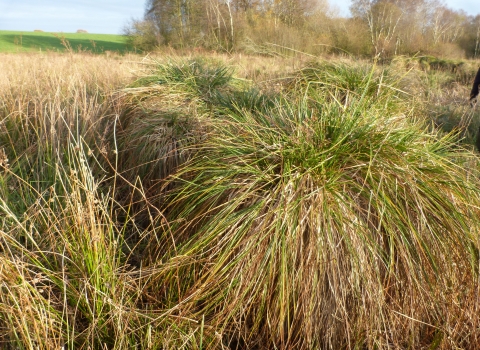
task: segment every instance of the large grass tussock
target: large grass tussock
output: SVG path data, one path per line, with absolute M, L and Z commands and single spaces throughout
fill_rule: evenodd
M 285 76 L 262 74 L 267 81 L 250 81 L 256 69 L 234 71 L 229 58 L 147 59 L 53 54 L 42 56 L 5 56 L 0 65 L 4 73 L 0 79 L 0 347 L 8 349 L 54 348 L 97 349 L 392 349 L 476 349 L 479 341 L 478 321 L 479 207 L 477 157 L 455 127 L 446 134 L 429 104 L 445 100 L 436 88 L 440 74 L 397 62 L 382 66 L 363 62 L 313 62 Z M 465 116 L 460 114 L 460 126 L 468 130 Z M 469 89 L 458 82 L 458 92 Z
M 426 346 L 440 337 L 455 338 L 449 331 L 458 328 L 466 319 L 450 319 L 452 314 L 459 315 L 476 300 L 474 284 L 477 267 L 477 234 L 478 197 L 472 183 L 466 181 L 464 170 L 453 162 L 452 139 L 431 133 L 404 108 L 396 87 L 378 83 L 389 79 L 386 75 L 369 80 L 367 74 L 355 91 L 340 85 L 351 72 L 343 66 L 338 87 L 332 74 L 327 90 L 321 81 L 310 81 L 323 87 L 301 90 L 296 101 L 279 98 L 274 106 L 262 111 L 235 108 L 222 112 L 211 124 L 212 131 L 205 143 L 200 144 L 196 155 L 175 178 L 184 180 L 173 193 L 168 209 L 175 237 L 160 249 L 164 259 L 168 255 L 172 271 L 166 279 L 171 289 L 181 282 L 178 302 L 185 318 L 206 318 L 212 326 L 212 342 L 216 341 L 213 331 L 227 335 L 227 342 L 262 348 L 302 348 L 387 347 L 392 343 L 403 348 Z M 450 302 L 452 286 L 470 284 L 456 305 Z M 471 340 L 456 339 L 464 345 Z M 346 97 L 350 93 L 350 102 L 346 106 Z

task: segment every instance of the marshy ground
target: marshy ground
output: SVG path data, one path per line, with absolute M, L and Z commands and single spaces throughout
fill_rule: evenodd
M 107 349 L 477 349 L 480 337 L 478 287 L 480 204 L 478 155 L 472 145 L 480 120 L 480 111 L 467 105 L 470 86 L 477 69 L 475 61 L 452 62 L 428 57 L 412 58 L 398 57 L 388 62 L 359 61 L 344 57 L 314 58 L 310 56 L 274 57 L 196 53 L 138 56 L 71 54 L 2 54 L 0 60 L 0 315 L 0 347 L 7 349 Z

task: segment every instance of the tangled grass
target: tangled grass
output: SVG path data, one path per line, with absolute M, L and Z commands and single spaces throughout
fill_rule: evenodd
M 459 329 L 459 320 L 444 322 L 448 315 L 461 314 L 467 304 L 476 303 L 475 286 L 463 289 L 463 302 L 454 307 L 449 301 L 451 294 L 437 293 L 466 282 L 458 280 L 459 275 L 475 282 L 478 262 L 476 217 L 478 197 L 474 185 L 465 181 L 464 170 L 451 160 L 460 153 L 453 151 L 452 137 L 429 133 L 424 124 L 411 115 L 397 114 L 404 101 L 398 101 L 398 91 L 392 86 L 380 97 L 378 82 L 389 78 L 368 81 L 367 77 L 347 106 L 323 91 L 303 91 L 296 101 L 279 99 L 273 107 L 258 112 L 240 108 L 227 111 L 212 122 L 209 138 L 197 148 L 197 153 L 174 178 L 179 184 L 173 191 L 167 210 L 174 238 L 165 237 L 159 255 L 173 260 L 171 273 L 160 278 L 172 288 L 181 282 L 178 301 L 184 316 L 195 319 L 205 317 L 217 333 L 226 334 L 229 344 L 245 344 L 246 348 L 346 348 L 353 347 L 386 348 L 392 344 L 402 348 L 429 346 L 440 337 L 452 340 L 458 335 L 448 333 L 447 329 Z M 471 344 L 461 337 L 451 343 Z M 448 305 L 441 312 L 434 305 Z M 218 341 L 212 333 L 211 342 Z
M 144 61 L 81 55 L 54 55 L 46 56 L 5 56 L 1 63 L 6 74 L 0 84 L 0 347 L 8 349 L 103 348 L 182 349 L 304 349 L 477 348 L 479 340 L 478 321 L 479 207 L 477 157 L 451 133 L 446 134 L 426 123 L 426 109 L 410 90 L 412 74 L 399 65 L 376 66 L 363 63 L 313 63 L 281 80 L 281 88 L 237 78 L 227 65 L 206 58 Z M 421 71 L 412 75 L 421 80 Z

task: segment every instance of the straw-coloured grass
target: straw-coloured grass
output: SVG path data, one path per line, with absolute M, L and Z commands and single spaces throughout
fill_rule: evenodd
M 0 347 L 8 349 L 54 348 L 97 349 L 305 349 L 476 348 L 478 344 L 478 220 L 480 204 L 476 156 L 458 144 L 454 134 L 445 135 L 426 123 L 425 106 L 408 87 L 419 75 L 393 65 L 385 67 L 344 61 L 337 63 L 312 63 L 296 73 L 288 72 L 274 83 L 248 81 L 255 67 L 243 67 L 246 57 L 158 58 L 51 55 L 2 56 L 0 84 Z M 278 66 L 274 72 L 262 72 L 260 79 L 279 78 Z M 251 61 L 267 68 L 273 61 L 256 57 Z
M 408 115 L 398 115 L 379 109 L 372 99 L 377 97 L 376 87 L 373 96 L 357 91 L 358 97 L 346 108 L 337 101 L 329 102 L 329 93 L 293 103 L 280 100 L 276 106 L 267 111 L 253 112 L 243 109 L 231 111 L 213 123 L 211 136 L 178 176 L 185 182 L 172 195 L 169 218 L 174 222 L 175 240 L 161 250 L 163 256 L 172 253 L 169 273 L 160 276 L 172 289 L 180 283 L 178 298 L 180 315 L 191 318 L 204 317 L 211 328 L 212 342 L 218 341 L 212 334 L 224 334 L 226 344 L 243 344 L 247 348 L 345 348 L 352 347 L 385 348 L 391 344 L 403 348 L 427 346 L 441 337 L 452 343 L 472 344 L 451 330 L 461 327 L 458 317 L 474 318 L 475 309 L 466 317 L 464 308 L 476 305 L 477 237 L 478 194 L 465 177 L 463 169 L 451 161 L 451 138 L 428 133 L 423 125 Z M 396 99 L 395 89 L 391 88 L 377 103 L 388 107 L 388 99 Z M 462 296 L 451 289 L 462 284 Z M 453 294 L 457 299 L 455 304 L 449 301 Z

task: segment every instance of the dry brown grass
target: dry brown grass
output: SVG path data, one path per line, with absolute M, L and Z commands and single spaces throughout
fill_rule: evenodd
M 63 85 L 70 80 L 71 84 L 77 79 L 89 85 L 96 85 L 103 90 L 121 87 L 128 82 L 139 68 L 140 57 L 132 55 L 123 56 L 115 55 L 108 57 L 104 55 L 74 54 L 34 53 L 20 54 L 0 54 L 0 68 L 2 72 L 0 79 L 0 86 L 3 91 L 9 86 L 21 86 L 42 88 L 44 93 L 48 92 L 47 88 Z
M 294 58 L 218 54 L 206 52 L 170 52 L 146 57 L 78 54 L 0 54 L 0 306 L 0 348 L 169 349 L 234 349 L 296 348 L 429 349 L 478 348 L 478 218 L 480 199 L 475 189 L 477 160 L 473 153 L 452 149 L 451 138 L 427 133 L 412 101 L 426 103 L 418 86 L 437 86 L 435 101 L 458 98 L 467 87 L 463 85 L 449 95 L 442 94 L 440 81 L 421 81 L 429 75 L 418 67 L 394 66 L 365 80 L 371 70 L 346 59 L 338 65 L 327 63 L 294 73 L 313 57 L 298 55 Z M 197 55 L 203 55 L 216 78 L 189 76 L 188 64 L 200 64 Z M 400 76 L 412 98 L 401 97 L 394 85 Z M 235 78 L 230 81 L 224 65 L 235 68 Z M 278 93 L 277 83 L 288 92 L 288 98 Z M 166 80 L 166 68 L 179 68 Z M 469 164 L 469 180 L 462 165 Z M 272 95 L 258 96 L 273 89 Z

